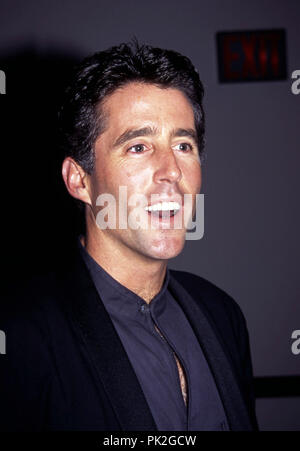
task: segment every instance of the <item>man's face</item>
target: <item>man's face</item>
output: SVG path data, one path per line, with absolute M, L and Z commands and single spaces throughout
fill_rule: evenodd
M 96 199 L 100 194 L 109 193 L 115 197 L 118 222 L 119 194 L 119 186 L 126 187 L 128 200 L 133 195 L 142 195 L 146 197 L 148 207 L 159 202 L 178 202 L 183 204 L 184 194 L 192 194 L 195 203 L 195 194 L 200 192 L 201 182 L 201 168 L 197 145 L 193 110 L 190 103 L 181 91 L 171 88 L 163 89 L 153 85 L 133 82 L 126 85 L 109 96 L 103 106 L 107 121 L 106 131 L 101 134 L 95 144 L 95 166 L 90 178 L 90 182 L 93 212 L 96 218 L 99 209 L 96 205 Z M 130 255 L 132 251 L 150 259 L 168 259 L 176 256 L 182 250 L 185 240 L 185 230 L 183 220 L 181 229 L 172 227 L 175 216 L 164 218 L 165 213 L 145 209 L 144 205 L 137 208 L 138 204 L 127 207 L 129 216 L 135 208 L 140 214 L 141 222 L 150 224 L 148 228 L 134 228 L 118 229 L 107 229 L 94 228 L 94 232 L 111 241 L 112 247 Z M 185 206 L 176 212 L 176 221 L 182 220 Z M 169 209 L 177 204 L 168 204 Z

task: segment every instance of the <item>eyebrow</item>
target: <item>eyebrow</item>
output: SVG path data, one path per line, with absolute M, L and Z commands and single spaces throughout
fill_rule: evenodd
M 138 129 L 130 129 L 126 130 L 123 134 L 119 136 L 113 145 L 113 147 L 117 147 L 122 145 L 128 141 L 135 138 L 142 136 L 154 136 L 158 134 L 158 129 L 151 127 L 145 127 Z M 192 139 L 197 144 L 198 140 L 196 131 L 193 129 L 189 129 L 179 128 L 171 131 L 171 137 L 188 137 Z
M 171 134 L 172 137 L 188 137 L 194 140 L 195 144 L 197 144 L 198 143 L 197 134 L 195 130 L 193 129 L 185 129 L 179 128 L 172 131 Z
M 157 130 L 156 128 L 148 127 L 143 127 L 145 128 L 135 129 L 130 129 L 126 130 L 123 134 L 119 136 L 113 145 L 113 147 L 117 147 L 134 138 L 142 136 L 153 136 L 157 134 Z

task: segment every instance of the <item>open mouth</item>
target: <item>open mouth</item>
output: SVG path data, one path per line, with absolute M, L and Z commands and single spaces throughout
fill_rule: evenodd
M 145 210 L 150 214 L 157 217 L 162 218 L 167 218 L 175 216 L 179 211 L 181 207 L 179 203 L 177 202 L 160 202 L 155 204 L 151 205 L 145 207 Z

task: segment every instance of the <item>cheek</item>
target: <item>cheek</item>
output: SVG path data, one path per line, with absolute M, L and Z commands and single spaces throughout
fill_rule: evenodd
M 92 188 L 94 201 L 101 193 L 110 193 L 114 195 L 116 199 L 118 199 L 120 186 L 126 187 L 128 195 L 135 193 L 140 193 L 144 194 L 151 185 L 153 173 L 152 167 L 142 165 L 138 162 L 131 161 L 129 164 L 128 160 L 125 162 L 111 162 L 111 164 L 107 165 L 98 166 L 92 179 Z
M 92 176 L 93 194 L 96 196 L 103 193 L 107 193 L 116 194 L 117 190 L 120 183 L 120 180 L 125 171 L 121 171 L 118 167 L 117 163 L 109 159 L 105 159 L 103 156 L 102 161 L 98 160 L 93 173 Z
M 147 188 L 151 184 L 153 176 L 153 171 L 151 167 L 147 166 L 148 167 L 143 167 L 139 164 L 140 165 L 132 165 L 123 169 L 120 175 L 119 182 L 121 184 L 128 187 L 128 190 L 136 192 L 144 193 Z
M 193 161 L 194 162 L 185 163 L 181 168 L 183 176 L 182 179 L 182 183 L 184 184 L 185 188 L 185 192 L 192 193 L 190 194 L 198 193 L 200 192 L 202 179 L 201 166 L 199 162 Z

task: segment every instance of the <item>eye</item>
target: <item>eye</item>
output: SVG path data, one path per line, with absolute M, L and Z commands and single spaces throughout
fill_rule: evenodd
M 136 153 L 142 153 L 145 149 L 146 148 L 145 145 L 141 144 L 136 144 L 138 145 L 131 146 L 128 150 L 127 148 L 127 152 Z
M 185 152 L 191 152 L 193 150 L 193 146 L 189 143 L 180 143 L 178 144 L 174 147 L 179 149 L 178 150 Z

